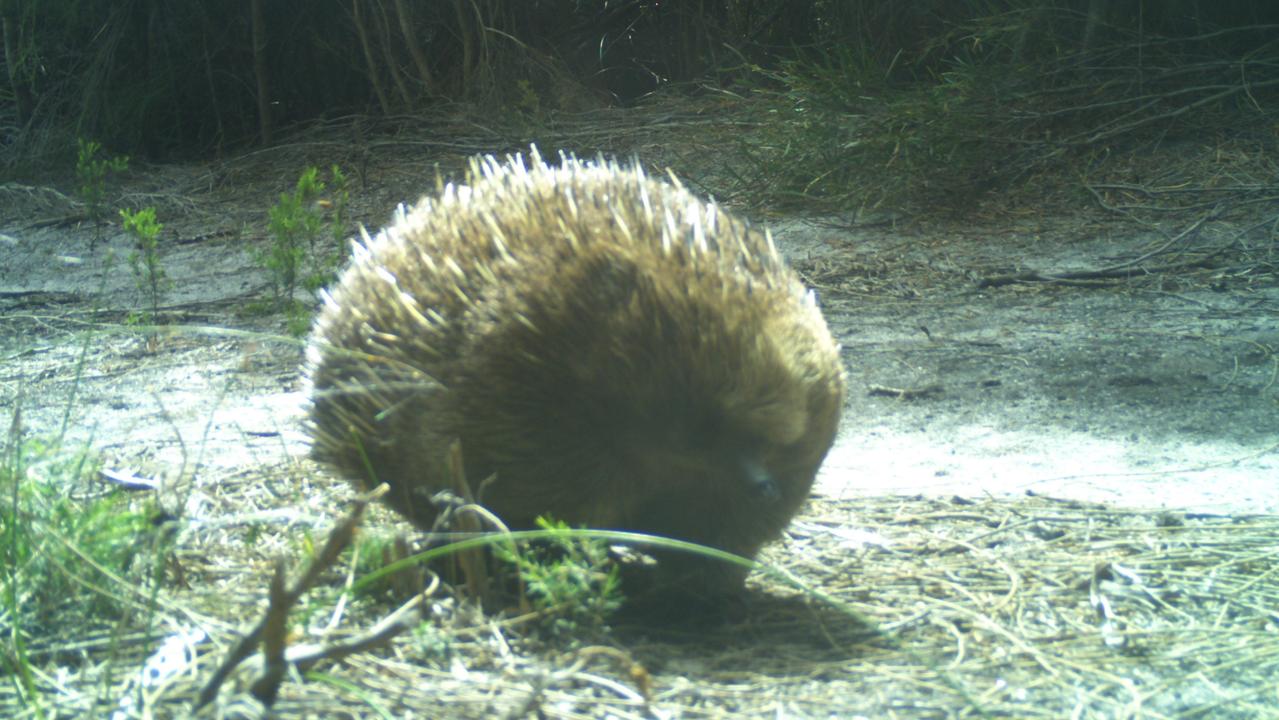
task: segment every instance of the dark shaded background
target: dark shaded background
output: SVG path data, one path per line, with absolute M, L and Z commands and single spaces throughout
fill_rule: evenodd
M 1194 63 L 1275 51 L 1279 2 L 1248 2 L 1048 0 L 682 0 L 436 0 L 3 0 L 5 70 L 0 91 L 0 147 L 9 161 L 66 145 L 65 134 L 96 138 L 112 151 L 159 159 L 207 155 L 249 142 L 270 142 L 281 127 L 350 113 L 383 116 L 428 110 L 459 102 L 485 109 L 517 107 L 545 114 L 636 102 L 668 85 L 696 92 L 699 83 L 742 90 L 767 84 L 791 62 L 824 63 L 836 56 L 875 82 L 932 83 L 975 63 L 1053 83 L 1086 81 L 1100 67 L 1130 67 L 1142 59 L 1122 48 L 1158 50 L 1159 43 L 1177 42 L 1173 54 L 1146 51 L 1146 61 Z

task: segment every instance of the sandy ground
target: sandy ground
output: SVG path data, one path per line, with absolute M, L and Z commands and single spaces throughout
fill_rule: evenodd
M 1116 280 L 1079 285 L 1019 283 L 981 289 L 979 279 L 1015 270 L 1059 271 L 1101 266 L 1140 254 L 1158 239 L 1092 217 L 1008 222 L 1001 227 L 943 227 L 905 232 L 886 227 L 859 229 L 824 220 L 789 218 L 772 223 L 778 243 L 816 287 L 849 369 L 850 391 L 843 430 L 819 478 L 817 493 L 840 498 L 890 494 L 996 496 L 1029 492 L 1129 506 L 1182 508 L 1207 513 L 1279 513 L 1279 360 L 1279 286 L 1234 279 L 1227 273 L 1138 283 Z M 142 301 L 127 263 L 128 241 L 114 225 L 90 251 L 91 230 L 83 224 L 42 226 L 16 205 L 0 227 L 0 402 L 7 413 L 21 404 L 26 433 L 48 438 L 65 425 L 69 439 L 102 449 L 110 465 L 158 478 L 195 475 L 197 487 L 243 471 L 305 457 L 298 372 L 300 342 L 282 337 L 278 321 L 235 314 L 268 283 L 249 255 L 264 231 L 208 222 L 200 212 L 166 223 L 162 264 L 174 282 L 163 317 L 176 325 L 153 343 L 121 322 Z M 236 208 L 248 219 L 265 220 L 266 203 Z M 390 202 L 369 215 L 390 217 Z
M 1128 506 L 1178 508 L 1211 513 L 1279 513 L 1279 409 L 1275 351 L 1279 338 L 1279 287 L 1211 286 L 1170 278 L 1165 289 L 1111 282 L 1084 286 L 1015 285 L 982 289 L 975 279 L 999 274 L 994 268 L 1056 272 L 1109 265 L 1115 257 L 1138 256 L 1156 238 L 1106 234 L 1080 238 L 1010 232 L 958 247 L 929 245 L 903 252 L 900 238 L 859 236 L 798 221 L 783 224 L 777 234 L 802 264 L 852 266 L 898 262 L 975 280 L 936 293 L 921 289 L 906 291 L 922 299 L 888 301 L 829 292 L 821 295 L 850 371 L 850 405 L 841 436 L 819 479 L 819 491 L 842 498 L 860 494 L 999 495 L 1027 492 Z M 870 392 L 875 388 L 924 390 L 917 398 L 903 399 Z

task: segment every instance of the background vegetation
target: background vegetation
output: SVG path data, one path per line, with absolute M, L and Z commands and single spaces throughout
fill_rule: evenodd
M 772 200 L 802 199 L 874 206 L 894 197 L 930 200 L 994 189 L 1067 159 L 1093 158 L 1134 144 L 1192 134 L 1273 131 L 1275 93 L 1279 86 L 1279 5 L 1264 1 L 1207 3 L 1196 0 L 712 0 L 666 3 L 644 0 L 451 0 L 431 3 L 396 0 L 3 0 L 5 82 L 0 91 L 0 169 L 11 175 L 71 159 L 76 137 L 93 138 L 113 152 L 152 160 L 217 154 L 252 143 L 272 143 L 288 127 L 348 115 L 384 118 L 454 108 L 496 121 L 511 114 L 539 121 L 565 113 L 643 102 L 655 92 L 705 94 L 711 90 L 754 102 L 760 131 L 742 139 L 754 164 L 742 187 Z

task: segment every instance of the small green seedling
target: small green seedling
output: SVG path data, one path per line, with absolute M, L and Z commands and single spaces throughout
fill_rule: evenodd
M 101 235 L 101 226 L 105 220 L 106 210 L 104 204 L 106 189 L 106 177 L 109 172 L 121 172 L 128 168 L 128 159 L 125 155 L 108 158 L 97 158 L 101 146 L 98 142 L 79 138 L 76 168 L 76 175 L 79 183 L 78 194 L 86 206 L 89 218 L 94 226 L 94 236 L 91 242 L 91 248 L 95 246 Z
M 595 538 L 583 537 L 563 522 L 539 518 L 537 526 L 553 534 L 546 545 L 508 547 L 501 544 L 494 545 L 494 556 L 515 566 L 524 584 L 533 609 L 544 617 L 542 628 L 553 638 L 570 639 L 606 629 L 609 616 L 621 606 L 623 600 L 618 569 L 609 557 L 606 542 Z
M 299 285 L 308 290 L 317 290 L 331 282 L 342 260 L 341 242 L 345 237 L 346 216 L 349 197 L 347 178 L 335 164 L 330 171 L 330 182 L 326 184 L 315 167 L 307 167 L 301 175 L 293 192 L 280 194 L 279 202 L 269 210 L 270 246 L 257 254 L 258 261 L 268 270 L 277 307 L 282 307 L 287 313 L 290 333 L 302 335 L 310 324 L 306 307 L 295 300 L 294 293 Z M 320 247 L 327 212 L 331 226 L 332 248 Z M 330 198 L 323 198 L 326 189 L 330 190 Z
M 125 230 L 134 238 L 134 249 L 128 257 L 138 289 L 146 295 L 150 309 L 142 318 L 146 324 L 154 324 L 157 320 L 160 301 L 165 291 L 173 286 L 161 264 L 157 250 L 159 234 L 163 226 L 157 221 L 154 208 L 149 207 L 132 212 L 125 210 L 120 211 Z

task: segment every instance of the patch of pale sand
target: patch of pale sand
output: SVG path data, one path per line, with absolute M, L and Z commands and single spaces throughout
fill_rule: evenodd
M 819 474 L 814 492 L 839 499 L 890 494 L 958 495 L 965 497 L 1035 493 L 1055 497 L 1134 507 L 1176 508 L 1197 512 L 1244 513 L 1279 513 L 1279 445 L 1249 446 L 1231 442 L 1175 438 L 1162 440 L 1113 438 L 1063 430 L 1041 429 L 1005 430 L 990 426 L 970 425 L 955 428 L 946 438 L 933 433 L 907 432 L 886 428 L 845 434 L 837 440 Z
M 1279 513 L 1279 444 L 1266 447 L 1220 440 L 1212 441 L 1183 437 L 1158 439 L 1110 437 L 1049 427 L 1009 430 L 994 425 L 958 424 L 943 432 L 906 432 L 886 427 L 842 433 L 820 471 L 814 492 L 841 499 L 870 495 L 913 494 L 944 496 L 1020 495 L 1029 491 L 1048 496 L 1140 508 L 1172 508 L 1200 512 L 1241 513 Z M 278 455 L 282 446 L 289 457 L 305 456 L 308 448 L 303 426 L 305 398 L 299 391 L 264 394 L 238 405 L 230 400 L 217 410 L 208 443 L 221 452 L 204 452 L 203 463 L 228 471 Z M 192 435 L 200 422 L 192 418 Z

